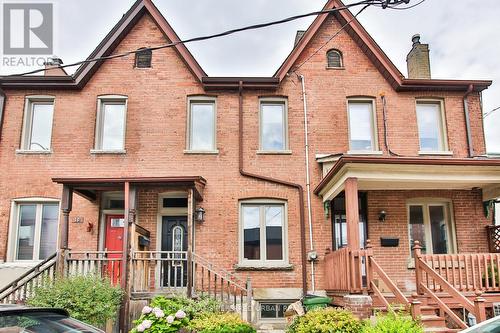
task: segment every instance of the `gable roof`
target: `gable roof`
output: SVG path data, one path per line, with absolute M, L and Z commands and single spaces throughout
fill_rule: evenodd
M 136 24 L 145 14 L 149 14 L 166 38 L 171 42 L 175 42 L 180 40 L 176 33 L 158 9 L 151 0 L 137 0 L 89 56 L 86 60 L 110 55 Z M 33 76 L 11 77 L 2 77 L 2 86 L 7 87 L 35 87 L 39 86 L 61 88 L 83 88 L 104 61 L 95 61 L 82 64 L 72 76 Z M 184 44 L 180 43 L 173 46 L 173 47 L 191 72 L 200 83 L 207 75 Z
M 329 14 L 318 15 L 300 39 L 295 45 L 291 52 L 274 75 L 280 82 L 284 79 L 308 44 L 316 34 L 328 17 L 332 15 L 339 21 L 341 25 L 346 25 L 345 30 L 374 64 L 393 88 L 398 91 L 411 90 L 424 90 L 428 89 L 437 90 L 467 90 L 471 84 L 475 90 L 484 90 L 493 82 L 484 80 L 447 80 L 425 79 L 406 79 L 394 64 L 352 13 L 348 10 L 340 10 Z M 329 0 L 325 5 L 323 10 L 345 7 L 341 0 Z
M 426 79 L 406 79 L 384 52 L 349 10 L 342 10 L 329 14 L 318 15 L 300 39 L 296 43 L 293 49 L 277 71 L 272 77 L 209 77 L 204 71 L 184 44 L 180 43 L 173 46 L 177 53 L 195 77 L 203 86 L 205 90 L 224 89 L 237 89 L 242 85 L 251 89 L 276 89 L 291 69 L 300 55 L 328 17 L 332 15 L 343 25 L 349 22 L 345 30 L 365 53 L 396 91 L 425 90 L 465 91 L 472 87 L 476 91 L 482 91 L 491 85 L 492 81 L 480 80 L 448 80 Z M 118 44 L 122 41 L 143 15 L 149 14 L 168 40 L 172 42 L 179 41 L 179 38 L 165 18 L 151 0 L 137 0 L 133 5 L 95 49 L 87 59 L 111 55 Z M 37 89 L 82 89 L 104 61 L 96 61 L 82 64 L 72 76 L 6 76 L 0 77 L 0 84 L 2 88 Z M 323 9 L 339 8 L 344 6 L 341 0 L 329 0 Z

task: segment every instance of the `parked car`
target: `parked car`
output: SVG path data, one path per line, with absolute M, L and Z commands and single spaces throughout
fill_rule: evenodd
M 19 333 L 23 332 L 30 333 L 60 333 L 69 332 L 76 333 L 80 332 L 91 333 L 103 333 L 103 331 L 70 317 L 68 312 L 62 309 L 42 308 L 32 308 L 14 305 L 0 305 L 0 333 Z
M 500 333 L 500 316 L 496 316 L 496 317 L 490 319 L 479 324 L 473 326 L 460 332 L 461 333 Z

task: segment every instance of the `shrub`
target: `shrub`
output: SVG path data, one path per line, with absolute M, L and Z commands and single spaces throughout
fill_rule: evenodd
M 249 324 L 241 319 L 238 314 L 232 313 L 207 313 L 194 319 L 189 322 L 188 329 L 197 333 L 256 333 L 255 329 Z
M 421 324 L 411 318 L 408 314 L 402 313 L 397 313 L 392 311 L 387 314 L 383 315 L 381 314 L 377 315 L 376 320 L 374 324 L 370 324 L 365 327 L 364 333 L 422 333 L 424 332 L 423 328 Z
M 27 300 L 27 304 L 31 306 L 42 307 L 49 307 L 62 308 L 68 311 L 72 317 L 92 325 L 100 326 L 104 326 L 107 320 L 115 318 L 118 311 L 123 293 L 119 287 L 112 286 L 109 280 L 94 276 L 77 276 L 66 278 L 61 278 L 34 289 L 34 295 Z
M 156 296 L 152 301 L 150 305 L 152 307 L 157 307 L 161 309 L 167 313 L 173 313 L 179 310 L 184 310 L 188 317 L 192 319 L 197 317 L 202 316 L 207 313 L 217 313 L 222 312 L 222 303 L 218 300 L 212 298 L 206 297 L 202 297 L 197 300 L 195 300 L 184 297 L 166 298 L 162 296 Z
M 145 306 L 142 311 L 142 315 L 139 319 L 134 321 L 135 327 L 130 331 L 134 333 L 147 331 L 149 333 L 173 333 L 177 332 L 182 328 L 186 326 L 189 320 L 186 313 L 182 310 L 178 310 L 174 312 L 164 312 L 160 307 L 155 307 Z
M 287 333 L 361 333 L 363 328 L 362 323 L 353 316 L 351 312 L 345 310 L 328 307 L 328 308 L 311 310 L 304 315 L 295 319 L 287 330 Z

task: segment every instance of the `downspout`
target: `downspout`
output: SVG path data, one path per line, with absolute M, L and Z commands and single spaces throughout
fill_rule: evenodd
M 313 227 L 312 222 L 311 196 L 310 193 L 310 181 L 309 158 L 308 129 L 307 102 L 306 98 L 305 79 L 304 75 L 300 75 L 303 103 L 305 139 L 304 137 L 305 151 L 306 182 L 307 200 L 308 217 L 309 231 L 310 251 L 314 252 L 313 232 L 312 227 Z M 314 260 L 310 260 L 311 266 L 311 288 L 314 293 L 315 290 L 315 269 Z
M 306 249 L 305 233 L 304 202 L 303 187 L 299 184 L 281 180 L 274 178 L 255 174 L 244 171 L 243 166 L 243 94 L 242 96 L 243 88 L 243 82 L 239 81 L 239 106 L 238 104 L 239 112 L 239 131 L 238 135 L 239 153 L 239 171 L 242 176 L 249 178 L 263 181 L 296 189 L 298 192 L 299 197 L 300 213 L 301 253 L 302 269 L 302 288 L 304 297 L 307 293 L 307 271 L 306 264 L 307 266 Z
M 463 98 L 464 113 L 466 125 L 467 144 L 468 146 L 468 157 L 470 158 L 474 156 L 474 153 L 472 139 L 470 123 L 469 109 L 468 100 L 468 96 L 472 93 L 473 89 L 474 88 L 472 84 L 470 84 Z
M 1 142 L 1 138 L 3 126 L 4 112 L 6 99 L 6 95 L 4 91 L 0 88 L 0 140 Z

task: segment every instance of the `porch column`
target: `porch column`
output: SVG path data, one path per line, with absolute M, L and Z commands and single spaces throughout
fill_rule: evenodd
M 61 206 L 62 218 L 59 223 L 59 245 L 57 257 L 57 261 L 56 265 L 59 276 L 63 276 L 64 274 L 66 253 L 68 249 L 69 241 L 69 215 L 72 209 L 73 189 L 67 185 L 63 185 L 62 195 L 61 202 Z
M 360 249 L 360 243 L 359 218 L 358 195 L 358 182 L 357 178 L 347 178 L 344 183 L 345 187 L 345 200 L 346 214 L 347 236 L 347 241 L 348 247 L 354 250 Z
M 188 193 L 187 222 L 188 235 L 187 252 L 187 297 L 191 298 L 192 294 L 194 281 L 193 274 L 193 263 L 192 256 L 194 240 L 194 225 L 193 221 L 195 201 L 194 203 L 194 193 L 193 189 L 189 189 Z

